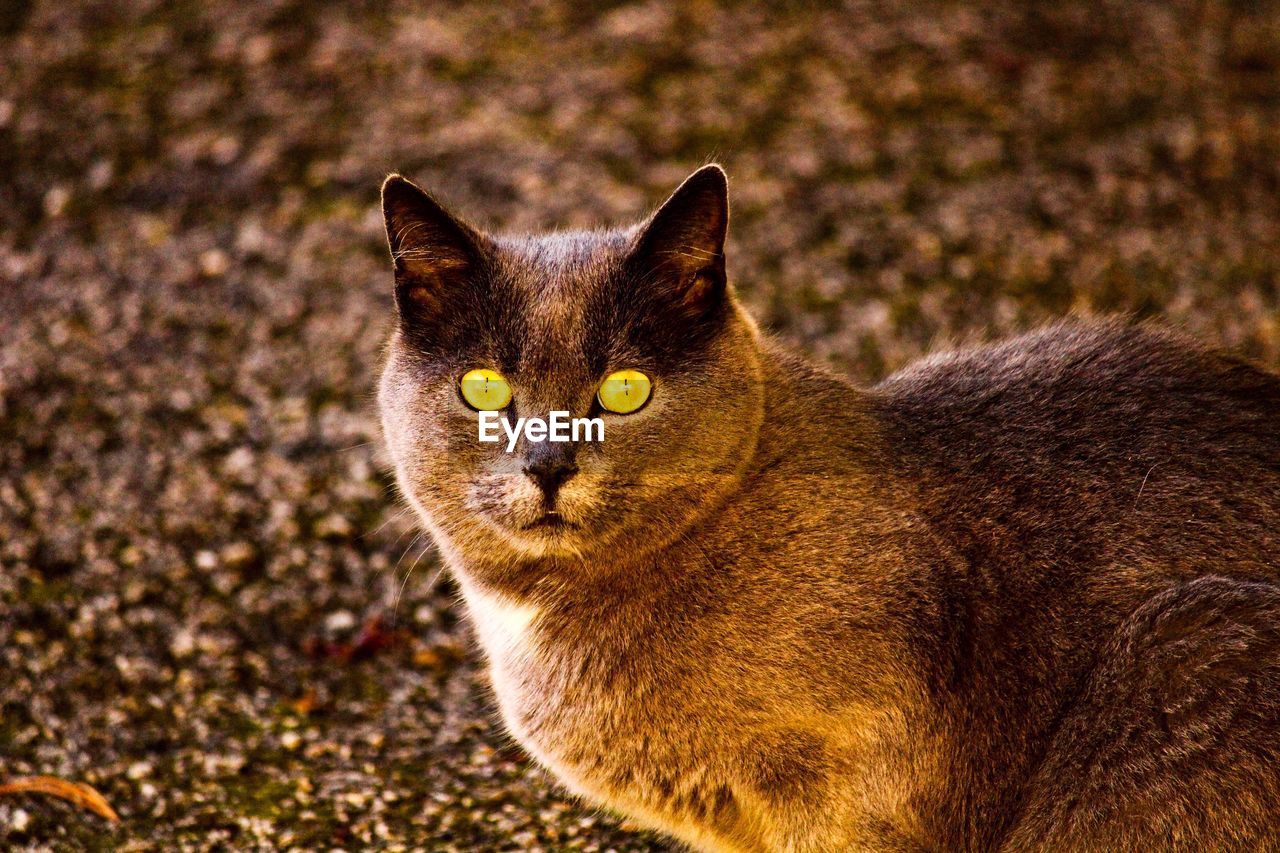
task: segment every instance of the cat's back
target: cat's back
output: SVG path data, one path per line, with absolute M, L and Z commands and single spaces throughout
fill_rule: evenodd
M 970 549 L 997 548 L 1006 554 L 1058 563 L 1196 555 L 1216 547 L 1219 557 L 1260 561 L 1280 528 L 1280 378 L 1237 358 L 1212 351 L 1174 332 L 1149 325 L 1071 320 L 999 344 L 932 356 L 886 379 L 874 391 L 875 406 L 903 475 L 919 484 L 923 511 Z
M 1020 429 L 1137 430 L 1163 425 L 1165 429 L 1195 428 L 1206 415 L 1213 415 L 1218 425 L 1254 431 L 1276 443 L 1275 418 L 1280 415 L 1280 377 L 1234 357 L 1212 350 L 1173 330 L 1148 324 L 1068 320 L 996 344 L 960 349 L 929 356 L 888 377 L 876 389 L 882 404 L 905 424 L 917 415 L 958 427 L 967 422 L 977 426 L 996 416 L 1012 419 Z M 1124 415 L 1138 418 L 1137 422 L 1121 423 L 1104 419 Z

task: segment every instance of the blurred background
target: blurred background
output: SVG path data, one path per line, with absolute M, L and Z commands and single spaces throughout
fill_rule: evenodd
M 449 582 L 398 503 L 383 465 L 371 397 L 393 300 L 376 190 L 387 171 L 402 170 L 475 220 L 503 230 L 588 225 L 637 218 L 709 158 L 728 168 L 733 203 L 729 271 L 744 299 L 772 331 L 863 383 L 942 343 L 1013 332 L 1073 310 L 1159 317 L 1272 366 L 1280 364 L 1280 7 L 1275 3 L 1169 0 L 784 3 L 481 3 L 2 0 L 0 21 L 0 779 L 41 773 L 92 783 L 122 816 L 117 826 L 55 798 L 0 795 L 0 847 L 222 849 L 649 850 L 661 845 L 563 797 L 501 734 Z

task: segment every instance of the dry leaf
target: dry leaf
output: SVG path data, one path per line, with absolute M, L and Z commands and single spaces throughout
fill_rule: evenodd
M 89 785 L 77 782 L 72 782 L 49 776 L 35 776 L 15 779 L 0 785 L 0 795 L 20 793 L 39 793 L 59 797 L 91 811 L 112 823 L 119 822 L 119 817 L 102 795 Z
M 312 688 L 308 688 L 302 696 L 292 702 L 291 705 L 295 713 L 305 716 L 310 714 L 316 707 L 318 703 L 317 692 Z

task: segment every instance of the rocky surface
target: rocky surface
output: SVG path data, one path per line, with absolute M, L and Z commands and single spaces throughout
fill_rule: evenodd
M 0 21 L 0 778 L 45 773 L 92 783 L 123 817 L 117 826 L 49 797 L 0 796 L 0 848 L 203 849 L 655 850 L 662 844 L 565 798 L 501 733 L 450 582 L 398 503 L 381 457 L 371 395 L 392 306 L 376 188 L 388 170 L 403 170 L 482 222 L 505 229 L 585 225 L 637 216 L 704 160 L 717 158 L 731 173 L 734 219 L 729 271 L 769 328 L 856 379 L 871 381 L 940 342 L 1017 330 L 1072 309 L 1159 316 L 1272 365 L 1280 363 L 1280 20 L 1276 4 L 1102 0 L 1057 3 L 853 2 L 819 11 L 804 4 L 614 3 L 458 4 L 9 0 Z

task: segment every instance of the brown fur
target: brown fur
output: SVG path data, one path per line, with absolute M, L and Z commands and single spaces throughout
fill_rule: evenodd
M 1068 322 L 1000 345 L 930 358 L 871 389 L 857 389 L 793 357 L 759 334 L 724 281 L 725 183 L 717 167 L 694 174 L 652 219 L 632 229 L 534 238 L 493 238 L 462 224 L 401 177 L 383 188 L 402 321 L 392 339 L 379 400 L 400 483 L 458 578 L 489 663 L 498 704 L 511 733 L 572 790 L 706 850 L 1254 849 L 1280 846 L 1280 585 L 1280 378 L 1153 328 Z M 476 441 L 476 416 L 457 399 L 457 377 L 472 367 L 498 368 L 513 384 L 517 414 L 599 414 L 592 393 L 608 371 L 637 367 L 655 379 L 651 403 L 631 416 L 608 415 L 605 443 L 557 449 L 576 470 L 551 498 L 564 524 L 536 526 L 548 498 L 520 469 L 549 448 L 522 442 L 513 455 Z

